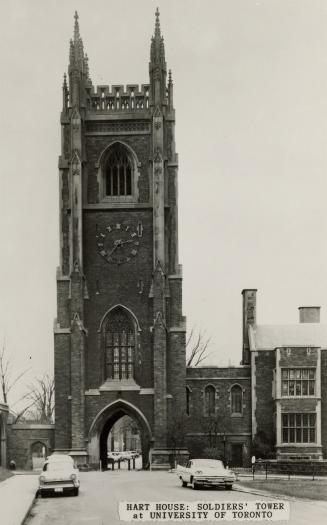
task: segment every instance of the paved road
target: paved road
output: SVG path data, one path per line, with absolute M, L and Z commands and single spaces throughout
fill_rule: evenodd
M 120 521 L 118 511 L 118 505 L 120 501 L 146 502 L 151 501 L 181 501 L 190 502 L 199 501 L 220 503 L 225 502 L 248 502 L 261 500 L 268 501 L 277 501 L 272 498 L 249 494 L 235 490 L 227 492 L 223 490 L 207 490 L 195 491 L 190 488 L 182 488 L 176 475 L 166 472 L 122 471 L 108 472 L 97 472 L 81 473 L 81 487 L 79 497 L 62 496 L 37 499 L 32 511 L 32 516 L 26 520 L 25 525 L 122 525 L 126 522 Z M 291 519 L 287 522 L 278 520 L 277 524 L 300 525 L 307 525 L 312 523 L 316 525 L 325 524 L 327 519 L 327 502 L 317 502 L 291 501 Z M 201 520 L 201 523 L 212 524 L 223 520 L 207 521 Z M 238 524 L 249 523 L 248 520 L 233 521 Z M 195 524 L 200 522 L 186 520 L 184 524 Z M 267 525 L 268 521 L 258 520 L 258 524 Z M 177 524 L 177 521 L 169 521 L 170 524 Z

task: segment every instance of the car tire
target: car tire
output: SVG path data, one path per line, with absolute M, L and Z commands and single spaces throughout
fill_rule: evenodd
M 182 485 L 182 487 L 187 487 L 187 482 L 185 481 L 181 478 L 180 478 Z
M 232 485 L 230 484 L 226 485 L 225 486 L 225 490 L 232 490 Z
M 77 487 L 73 489 L 73 496 L 78 496 L 79 494 L 79 487 Z
M 194 490 L 198 490 L 199 488 L 199 484 L 195 482 L 194 481 L 192 478 L 191 485 L 193 489 Z

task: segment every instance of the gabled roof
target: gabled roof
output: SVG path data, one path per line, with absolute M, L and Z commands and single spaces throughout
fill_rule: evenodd
M 299 323 L 301 324 L 287 325 L 257 325 L 253 327 L 249 325 L 249 334 L 250 350 L 272 350 L 281 347 L 302 346 L 327 348 L 327 325 L 323 325 L 319 323 Z

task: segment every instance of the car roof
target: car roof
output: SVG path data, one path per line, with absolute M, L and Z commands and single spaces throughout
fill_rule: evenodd
M 46 461 L 49 463 L 50 462 L 54 462 L 56 461 L 63 462 L 67 461 L 68 462 L 74 463 L 74 461 L 72 457 L 66 454 L 53 454 L 48 457 Z

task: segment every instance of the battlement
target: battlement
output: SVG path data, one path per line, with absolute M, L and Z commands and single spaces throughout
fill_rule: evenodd
M 125 86 L 121 85 L 112 85 L 111 90 L 109 85 L 100 85 L 95 88 L 92 86 L 87 88 L 87 110 L 91 112 L 109 112 L 140 111 L 149 109 L 149 92 L 150 88 L 149 84 L 135 85 L 134 84 Z

